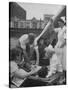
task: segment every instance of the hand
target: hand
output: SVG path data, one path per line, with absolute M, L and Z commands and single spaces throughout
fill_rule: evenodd
M 31 65 L 31 70 L 35 70 L 37 67 L 37 65 Z
M 33 68 L 30 72 L 31 75 L 36 73 L 36 72 Z
M 37 70 L 36 66 L 32 66 L 31 73 L 32 74 L 34 74 L 38 72 L 38 68 Z

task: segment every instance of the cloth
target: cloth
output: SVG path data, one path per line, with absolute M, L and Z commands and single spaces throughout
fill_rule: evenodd
M 56 71 L 60 72 L 64 71 L 62 69 L 62 65 L 59 59 L 56 54 L 53 54 L 52 58 L 50 60 L 50 70 L 49 68 L 48 75 L 45 77 L 48 77 L 55 73 L 56 73 Z
M 63 48 L 52 48 L 51 47 L 46 49 L 48 52 L 50 48 L 50 52 L 52 51 L 52 52 L 54 52 L 50 58 L 50 68 L 47 77 L 51 76 L 53 73 L 56 73 L 56 71 L 61 72 L 63 71 L 63 68 L 62 68 L 62 51 L 63 51 Z M 52 50 L 51 50 L 52 49 Z
M 51 69 L 53 74 L 54 73 L 57 71 L 62 72 L 62 67 L 61 63 L 60 58 L 58 58 L 56 54 L 53 54 L 53 55 L 50 61 L 50 71 Z

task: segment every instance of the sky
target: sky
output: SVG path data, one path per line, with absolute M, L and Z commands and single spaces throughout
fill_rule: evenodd
M 20 3 L 22 2 L 17 2 L 20 6 L 26 10 L 26 18 L 28 19 L 32 19 L 34 17 L 37 19 L 41 19 L 39 18 L 44 19 L 44 14 L 51 14 L 56 15 L 56 14 L 59 10 L 61 7 L 61 5 L 48 4 L 44 4 L 32 3 L 22 3 L 24 2 Z

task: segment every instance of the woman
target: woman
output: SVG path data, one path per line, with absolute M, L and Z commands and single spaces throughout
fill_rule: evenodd
M 10 61 L 10 87 L 20 87 L 20 86 L 28 76 L 29 76 L 36 73 L 38 70 L 34 68 L 32 68 L 30 72 L 26 72 L 24 69 L 19 67 L 21 61 L 22 55 L 22 51 L 21 53 L 19 49 L 12 49 L 12 51 L 10 53 L 11 56 Z M 23 61 L 22 62 L 23 64 Z
M 66 27 L 65 23 L 66 25 L 65 17 L 61 17 L 58 21 L 59 28 L 55 29 L 56 32 L 58 32 L 58 41 L 55 47 L 57 55 L 62 65 L 62 70 L 65 70 L 66 62 Z M 59 53 L 60 53 L 60 54 L 59 55 Z M 64 64 L 65 64 L 65 65 L 64 66 Z
M 65 46 L 65 39 L 64 38 L 66 36 L 66 26 L 64 25 L 66 23 L 61 19 L 58 20 L 59 28 L 55 29 L 56 32 L 58 32 L 58 41 L 53 50 L 54 50 L 55 54 L 54 53 L 51 59 L 52 64 L 50 65 L 52 67 L 50 68 L 51 69 L 49 73 L 50 75 L 47 76 L 48 77 L 52 75 L 51 73 L 53 73 L 54 70 L 59 72 L 63 72 L 64 69 L 63 66 L 66 66 L 62 64 L 65 64 L 66 60 L 65 59 L 66 59 L 66 55 L 65 54 L 66 54 L 66 51 L 64 47 Z M 55 61 L 54 63 L 52 61 Z M 56 56 L 54 57 L 54 55 Z M 65 58 L 65 59 L 64 59 Z M 56 61 L 55 60 L 56 60 Z M 64 62 L 64 63 L 63 63 Z
M 66 29 L 65 22 L 61 17 L 58 21 L 58 24 L 59 28 L 55 28 L 55 30 L 54 28 L 55 32 L 59 33 L 57 34 L 58 36 L 58 41 L 55 47 L 60 48 L 64 41 L 64 35 L 66 35 L 65 32 L 66 34 Z

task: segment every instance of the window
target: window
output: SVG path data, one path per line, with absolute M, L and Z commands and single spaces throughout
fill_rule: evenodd
M 35 28 L 33 29 L 37 28 L 37 23 L 35 22 L 32 23 L 32 28 Z
M 18 22 L 14 21 L 14 28 L 18 28 Z
M 26 28 L 30 28 L 30 22 L 26 22 Z
M 24 27 L 23 22 L 20 22 L 20 28 L 23 28 Z

